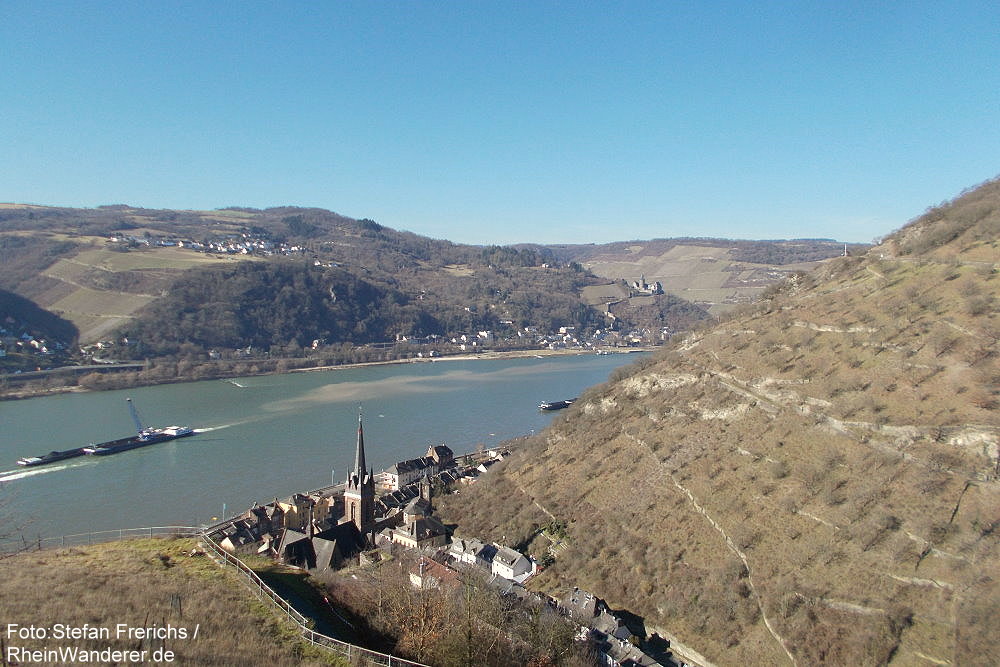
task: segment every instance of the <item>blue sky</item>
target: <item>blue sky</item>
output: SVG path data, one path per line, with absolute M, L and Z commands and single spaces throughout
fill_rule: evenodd
M 293 2 L 76 2 L 4 0 L 0 5 L 0 201 L 88 207 L 119 202 L 150 208 L 316 206 L 421 234 L 469 243 L 594 242 L 692 235 L 746 238 L 824 237 L 863 242 L 896 229 L 931 206 L 1000 173 L 1000 3 L 994 2 Z

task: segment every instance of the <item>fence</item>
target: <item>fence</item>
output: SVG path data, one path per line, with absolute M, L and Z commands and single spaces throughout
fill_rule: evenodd
M 165 526 L 101 531 L 49 538 L 39 538 L 33 541 L 10 542 L 0 545 L 0 553 L 14 553 L 63 547 L 82 546 L 135 538 L 170 537 L 197 537 L 220 564 L 231 566 L 255 596 L 281 611 L 297 626 L 302 637 L 311 644 L 333 651 L 345 657 L 351 665 L 377 665 L 389 667 L 428 667 L 422 664 L 363 648 L 313 631 L 309 626 L 311 621 L 275 592 L 247 565 L 221 547 L 199 528 L 187 526 Z
M 279 595 L 272 590 L 251 568 L 214 542 L 211 538 L 204 534 L 199 537 L 213 554 L 221 559 L 224 563 L 234 567 L 240 577 L 244 579 L 249 589 L 262 601 L 269 602 L 286 614 L 289 619 L 299 626 L 299 631 L 303 638 L 313 644 L 336 652 L 346 657 L 352 665 L 384 665 L 390 667 L 400 666 L 425 667 L 425 665 L 360 647 L 313 631 L 309 626 L 310 621 Z
M 22 537 L 21 540 L 9 540 L 0 544 L 0 554 L 14 554 L 26 551 L 39 550 L 62 547 L 82 546 L 135 538 L 170 537 L 197 537 L 201 531 L 199 527 L 183 526 L 160 526 L 142 528 L 109 530 L 46 538 L 39 538 L 30 541 Z

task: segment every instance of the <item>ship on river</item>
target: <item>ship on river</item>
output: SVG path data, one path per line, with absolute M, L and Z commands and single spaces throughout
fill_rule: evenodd
M 18 465 L 26 467 L 42 465 L 55 462 L 62 460 L 84 455 L 83 447 L 59 451 L 52 451 L 46 454 L 38 456 L 24 457 L 17 460 Z
M 155 428 L 143 426 L 132 399 L 127 398 L 131 415 L 137 429 L 137 434 L 119 439 L 67 450 L 53 451 L 43 455 L 30 457 L 23 457 L 17 461 L 18 465 L 26 467 L 37 466 L 85 455 L 94 455 L 99 456 L 113 454 L 192 435 L 196 432 L 193 428 L 185 426 L 172 426 Z
M 539 404 L 539 410 L 544 411 L 553 411 L 567 408 L 577 399 L 575 398 L 553 401 L 546 401 Z

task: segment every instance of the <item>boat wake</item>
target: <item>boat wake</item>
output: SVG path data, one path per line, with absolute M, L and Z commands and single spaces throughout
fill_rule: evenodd
M 227 428 L 236 424 L 227 424 L 213 427 L 195 428 L 194 430 L 195 434 L 207 433 Z
M 207 433 L 241 425 L 253 421 L 257 421 L 254 419 L 249 419 L 231 423 L 214 426 L 200 427 L 193 429 L 195 434 Z
M 89 464 L 80 462 L 82 463 L 55 465 L 50 465 L 41 467 L 26 469 L 21 468 L 13 470 L 0 472 L 0 483 L 18 480 L 29 477 L 63 470 L 71 468 L 83 466 Z

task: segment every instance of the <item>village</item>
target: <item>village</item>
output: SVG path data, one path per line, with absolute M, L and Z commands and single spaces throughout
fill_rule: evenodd
M 493 347 L 498 343 L 527 344 L 548 350 L 567 349 L 596 350 L 600 348 L 660 344 L 676 331 L 670 326 L 630 328 L 619 328 L 612 307 L 624 305 L 633 297 L 646 298 L 665 294 L 663 285 L 660 281 L 647 282 L 644 274 L 637 280 L 616 280 L 624 290 L 624 298 L 613 298 L 602 307 L 609 322 L 608 326 L 587 336 L 580 336 L 573 325 L 547 331 L 537 326 L 513 327 L 514 321 L 502 320 L 499 325 L 507 332 L 502 334 L 498 331 L 470 331 L 423 337 L 399 336 L 397 340 L 371 344 L 374 347 L 392 347 L 398 344 L 433 347 L 450 346 L 462 352 Z M 274 238 L 264 230 L 254 229 L 239 234 L 205 238 L 199 241 L 190 238 L 113 235 L 106 238 L 108 246 L 122 249 L 150 247 L 175 248 L 214 256 L 285 257 L 311 258 L 313 266 L 327 268 L 343 267 L 341 263 L 320 259 L 316 254 L 315 247 L 290 243 Z M 465 310 L 475 314 L 476 306 L 470 305 Z M 438 354 L 436 350 L 425 353 L 429 357 Z M 314 348 L 325 342 L 316 340 Z M 541 264 L 542 268 L 550 268 L 550 264 Z M 105 345 L 114 345 L 112 341 L 106 341 Z M 424 299 L 422 293 L 416 298 Z
M 362 418 L 359 413 L 355 461 L 345 483 L 293 495 L 285 499 L 259 505 L 207 529 L 206 536 L 234 556 L 249 555 L 266 556 L 276 562 L 317 575 L 347 568 L 375 568 L 405 552 L 415 556 L 408 580 L 418 589 L 459 586 L 463 577 L 474 576 L 514 600 L 544 604 L 578 625 L 578 641 L 586 642 L 604 665 L 685 665 L 670 657 L 669 642 L 654 634 L 648 637 L 641 618 L 624 610 L 613 610 L 601 599 L 574 587 L 559 598 L 530 591 L 524 585 L 554 556 L 550 553 L 536 559 L 503 544 L 483 542 L 475 537 L 450 534 L 448 529 L 434 514 L 434 493 L 476 483 L 496 464 L 511 454 L 505 447 L 457 456 L 445 445 L 430 445 L 424 456 L 399 462 L 378 473 L 367 466 Z

